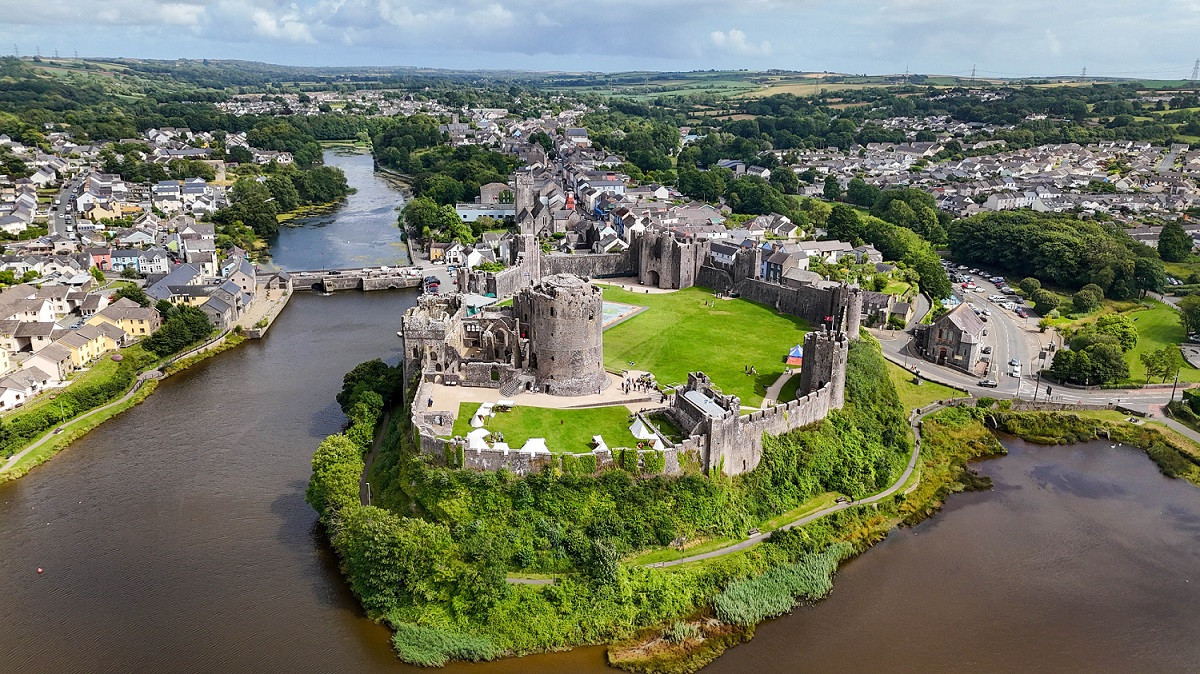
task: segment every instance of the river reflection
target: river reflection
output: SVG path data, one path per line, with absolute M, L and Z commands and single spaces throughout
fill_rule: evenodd
M 402 193 L 373 170 L 373 159 L 369 153 L 353 153 L 342 150 L 326 150 L 323 155 L 326 165 L 339 167 L 345 172 L 349 186 L 357 189 L 332 214 L 303 218 L 281 227 L 279 233 L 270 243 L 271 263 L 279 268 L 293 271 L 387 265 L 392 266 L 407 264 L 409 260 L 407 246 L 397 225 L 398 209 L 405 202 Z

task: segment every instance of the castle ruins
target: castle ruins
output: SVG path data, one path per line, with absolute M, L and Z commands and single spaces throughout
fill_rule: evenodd
M 402 317 L 405 376 L 419 381 L 414 401 L 433 400 L 429 393 L 437 384 L 497 388 L 505 397 L 525 390 L 566 397 L 599 393 L 610 382 L 603 365 L 603 303 L 600 290 L 588 279 L 635 275 L 643 285 L 676 290 L 698 285 L 753 301 L 805 319 L 816 328 L 804 337 L 804 362 L 797 399 L 743 415 L 738 397 L 722 394 L 702 372 L 692 372 L 685 387 L 668 395 L 663 408 L 635 415 L 651 428 L 650 416 L 665 415 L 683 432 L 683 442 L 672 442 L 660 433 L 656 447 L 663 453 L 666 473 L 680 473 L 687 462 L 695 462 L 703 471 L 735 475 L 755 469 L 761 458 L 764 434 L 777 435 L 815 423 L 843 405 L 848 343 L 858 335 L 862 305 L 861 289 L 844 284 L 825 282 L 787 286 L 760 278 L 761 250 L 752 247 L 739 250 L 730 264 L 713 260 L 710 240 L 678 239 L 669 232 L 646 232 L 635 236 L 629 249 L 611 254 L 543 254 L 537 236 L 539 217 L 545 216 L 531 190 L 528 176 L 517 172 L 515 196 L 520 232 L 502 272 L 459 269 L 459 289 L 468 293 L 513 298 L 511 307 L 468 308 L 461 294 L 425 295 Z M 506 468 L 521 475 L 557 463 L 560 456 L 541 449 L 512 449 L 506 445 L 469 447 L 462 438 L 450 438 L 455 414 L 412 405 L 414 431 L 422 451 L 455 466 L 486 470 Z M 613 450 L 601 447 L 593 452 L 597 469 L 613 463 Z

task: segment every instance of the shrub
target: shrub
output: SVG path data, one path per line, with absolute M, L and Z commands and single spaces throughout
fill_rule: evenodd
M 992 407 L 997 401 L 997 399 L 992 397 L 985 397 L 987 396 L 979 398 L 976 402 L 976 405 L 978 408 L 987 409 Z
M 680 644 L 691 639 L 698 639 L 701 635 L 701 631 L 698 625 L 682 621 L 676 621 L 664 633 L 664 638 L 668 641 L 674 644 Z
M 473 661 L 489 660 L 496 656 L 496 650 L 490 640 L 485 637 L 465 634 L 412 624 L 404 623 L 394 626 L 393 645 L 400 659 L 408 663 L 425 667 L 439 667 L 445 665 L 450 659 Z
M 621 467 L 627 472 L 636 474 L 638 470 L 638 451 L 635 449 L 625 449 L 621 451 L 620 462 Z
M 646 474 L 655 474 L 662 473 L 665 469 L 666 461 L 662 452 L 657 450 L 643 454 L 642 458 L 645 468 Z
M 590 475 L 595 473 L 598 468 L 598 462 L 597 457 L 593 454 L 587 454 L 576 457 L 578 458 L 579 474 L 584 475 Z
M 852 554 L 854 549 L 851 544 L 843 542 L 832 545 L 822 552 L 804 555 L 796 563 L 777 566 L 759 576 L 732 583 L 716 597 L 712 606 L 718 618 L 725 622 L 746 627 L 754 625 L 766 619 L 784 614 L 791 610 L 798 600 L 816 600 L 826 595 L 832 588 L 832 578 L 840 562 Z

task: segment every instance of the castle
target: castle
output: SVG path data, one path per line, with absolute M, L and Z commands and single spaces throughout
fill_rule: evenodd
M 662 409 L 636 415 L 647 428 L 655 428 L 649 417 L 662 414 L 684 433 L 683 442 L 673 442 L 657 432 L 660 450 L 665 457 L 665 472 L 678 474 L 686 461 L 696 461 L 703 470 L 735 475 L 755 469 L 761 459 L 763 434 L 781 434 L 816 422 L 843 405 L 848 343 L 858 335 L 863 300 L 860 288 L 827 282 L 786 286 L 761 279 L 762 252 L 756 248 L 742 248 L 725 264 L 713 259 L 710 241 L 676 237 L 669 232 L 641 233 L 624 252 L 607 254 L 543 254 L 537 233 L 545 231 L 548 212 L 537 198 L 529 173 L 517 172 L 514 197 L 519 232 L 504 271 L 493 272 L 459 269 L 459 287 L 463 292 L 513 298 L 512 307 L 486 307 L 473 313 L 459 294 L 423 296 L 402 318 L 406 378 L 420 376 L 415 400 L 433 399 L 429 394 L 435 384 L 498 388 L 505 397 L 526 390 L 568 397 L 598 393 L 610 383 L 603 366 L 603 303 L 600 290 L 588 279 L 609 276 L 636 276 L 643 285 L 676 290 L 698 285 L 762 304 L 805 319 L 817 329 L 804 336 L 805 360 L 797 399 L 743 415 L 739 398 L 722 394 L 702 372 L 692 372 L 685 386 L 668 396 Z M 558 461 L 558 456 L 543 450 L 514 450 L 507 447 L 470 447 L 460 439 L 443 439 L 453 431 L 453 413 L 413 408 L 414 432 L 423 451 L 460 467 L 490 470 L 504 468 L 523 474 Z M 612 462 L 612 450 L 600 446 L 593 452 L 599 469 Z
M 511 307 L 488 308 L 470 317 L 461 295 L 425 295 L 403 317 L 402 329 L 405 345 L 405 374 L 423 372 L 434 383 L 499 388 L 506 396 L 523 389 L 568 397 L 600 392 L 610 383 L 603 366 L 602 328 L 603 308 L 600 289 L 583 278 L 564 274 L 548 276 L 536 285 L 519 289 Z

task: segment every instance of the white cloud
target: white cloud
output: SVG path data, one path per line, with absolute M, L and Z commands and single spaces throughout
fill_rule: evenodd
M 304 43 L 312 43 L 316 42 L 308 25 L 298 19 L 294 14 L 279 16 L 278 18 L 267 10 L 259 9 L 251 11 L 251 18 L 256 32 L 263 37 L 273 38 L 291 42 Z
M 753 44 L 747 41 L 745 33 L 735 28 L 728 31 L 713 31 L 710 35 L 712 43 L 717 47 L 735 55 L 759 57 L 768 55 L 772 52 L 770 42 L 764 41 L 758 44 Z
M 1057 56 L 1062 53 L 1062 44 L 1052 29 L 1047 28 L 1045 31 L 1045 37 L 1047 48 L 1051 54 Z
M 1069 3 L 1047 3 L 1042 0 L 721 0 L 612 0 L 586 5 L 574 0 L 0 0 L 3 44 L 17 42 L 23 51 L 58 49 L 113 56 L 238 58 L 317 65 L 377 64 L 563 70 L 697 69 L 747 66 L 852 72 L 923 72 L 966 75 L 974 64 L 987 75 L 1074 74 L 1086 62 L 1091 73 L 1187 75 L 1195 55 L 1180 54 L 1174 46 L 1191 44 L 1200 30 L 1200 0 L 1092 0 L 1085 14 Z M 1111 36 L 1118 34 L 1128 49 L 1111 50 Z

